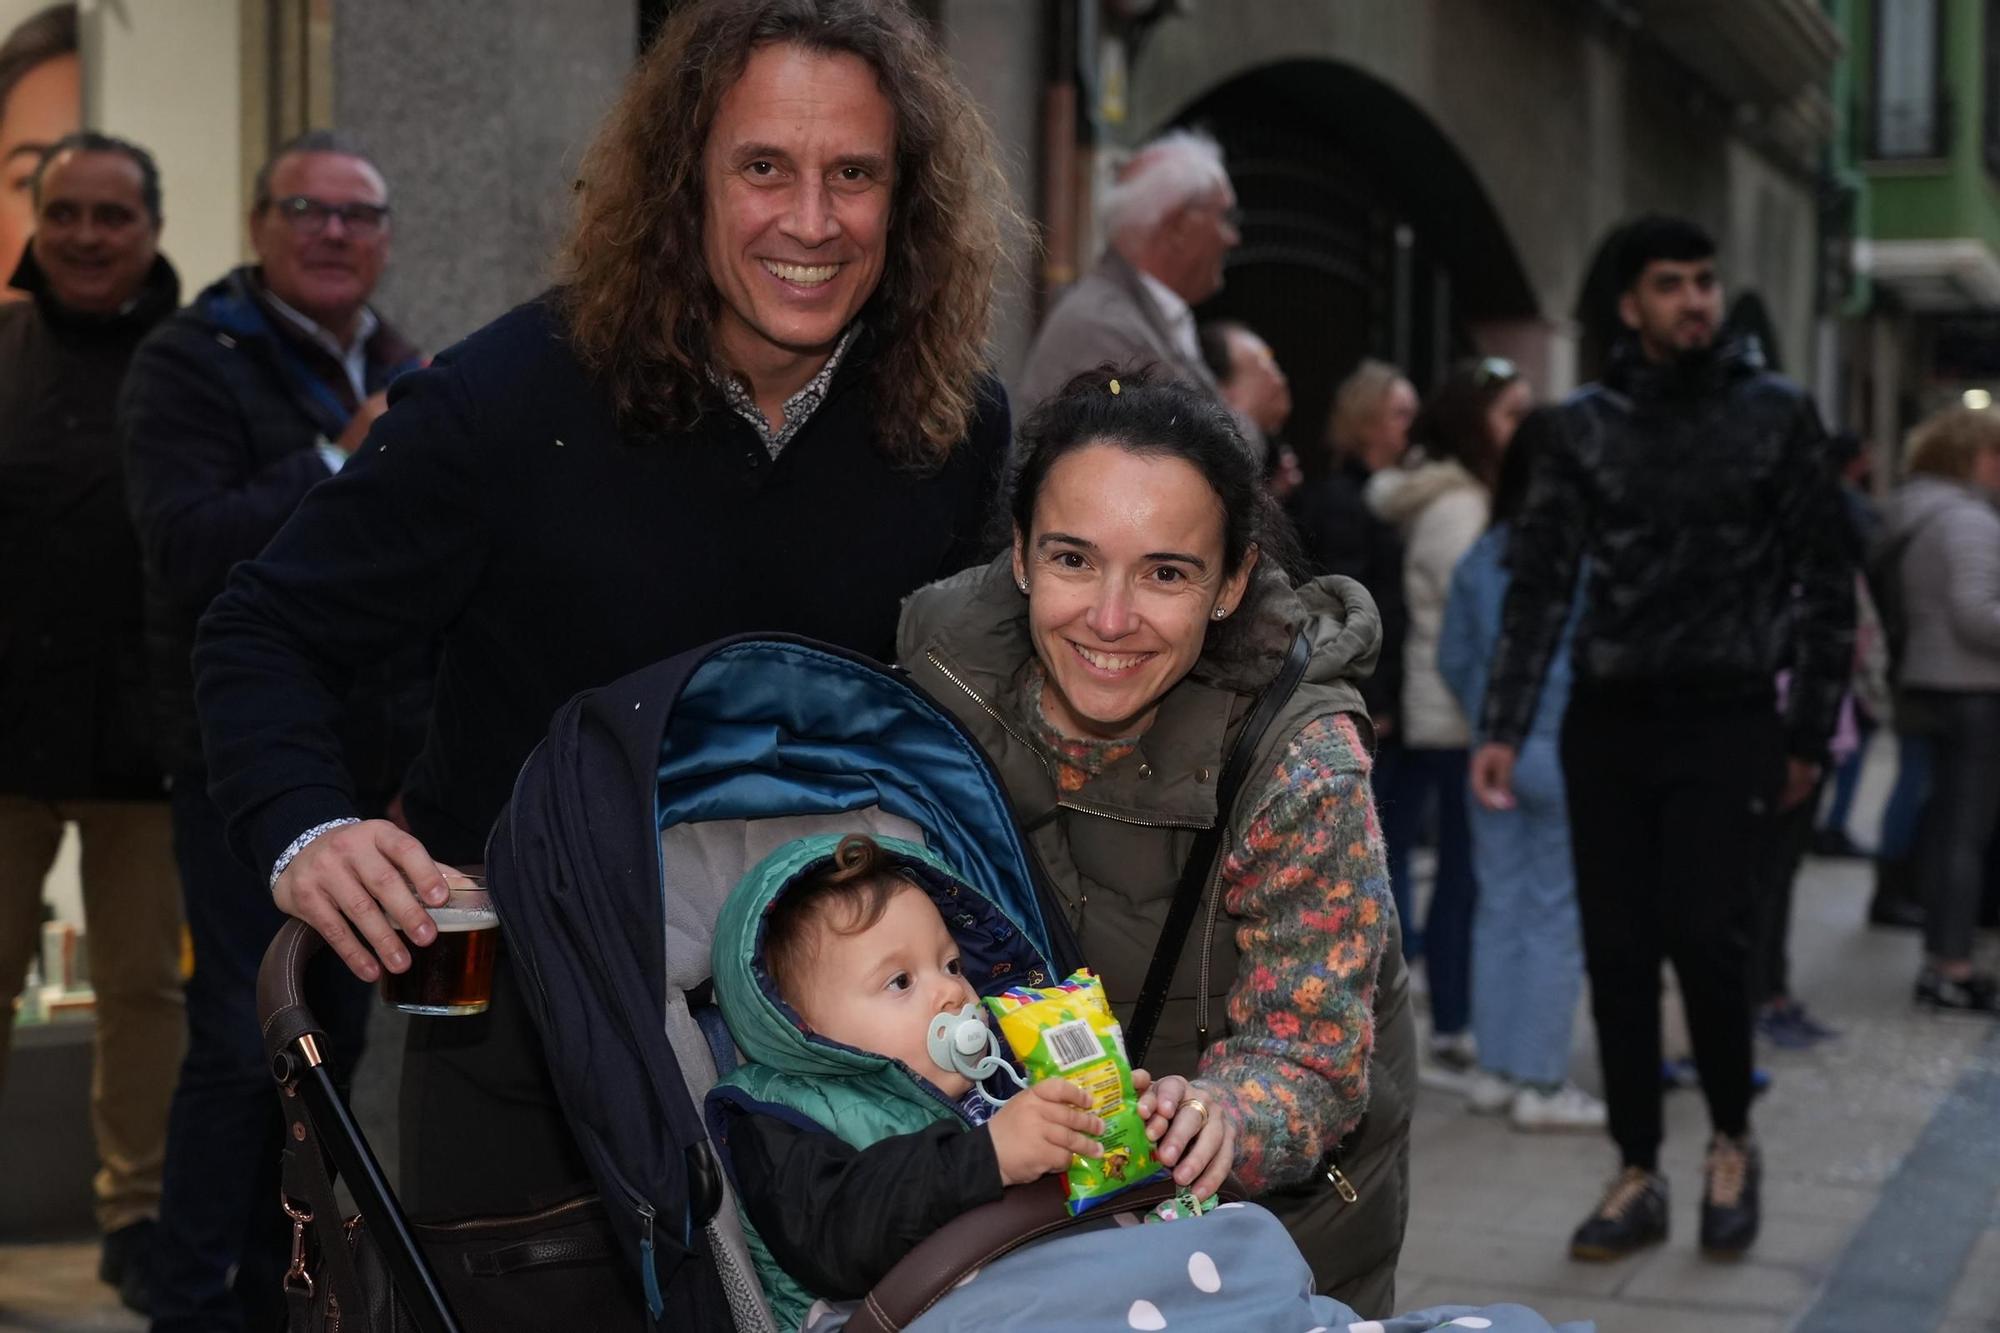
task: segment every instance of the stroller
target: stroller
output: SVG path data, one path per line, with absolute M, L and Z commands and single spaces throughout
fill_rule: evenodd
M 556 1089 L 594 1179 L 619 1257 L 640 1276 L 647 1327 L 777 1333 L 757 1280 L 733 1197 L 704 1125 L 702 1099 L 738 1057 L 708 988 L 711 932 L 723 902 L 746 870 L 779 845 L 806 834 L 855 831 L 906 838 L 935 850 L 1020 928 L 1059 977 L 1082 964 L 1066 924 L 1041 885 L 1004 793 L 985 756 L 953 719 L 895 673 L 864 658 L 808 640 L 770 636 L 724 639 L 571 699 L 525 766 L 488 843 L 486 873 L 521 989 L 542 1038 Z M 464 1281 L 440 1239 L 408 1224 L 318 1060 L 312 1018 L 299 997 L 303 965 L 319 941 L 299 922 L 275 940 L 259 981 L 260 1015 L 298 1148 L 323 1149 L 352 1191 L 387 1274 L 406 1312 L 365 1326 L 457 1330 L 450 1293 Z M 1108 1228 L 1102 1213 L 1069 1214 L 1058 1177 L 1047 1177 L 956 1219 L 918 1246 L 841 1322 L 852 1333 L 903 1329 L 1016 1248 L 1075 1227 Z M 290 1199 L 299 1249 L 314 1244 L 327 1263 L 352 1263 L 353 1231 L 323 1199 Z M 1173 1197 L 1171 1180 L 1135 1187 L 1118 1201 L 1123 1222 Z M 576 1326 L 611 1327 L 574 1308 L 545 1314 Z M 1190 1223 L 1146 1228 L 1148 1233 L 1185 1231 Z M 1236 1315 L 1219 1327 L 1258 1327 Z

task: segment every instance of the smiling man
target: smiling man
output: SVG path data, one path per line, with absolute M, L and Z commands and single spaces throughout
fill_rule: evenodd
M 796 632 L 886 658 L 904 595 L 978 558 L 1009 418 L 984 350 L 1006 194 L 988 131 L 925 24 L 900 0 L 697 0 L 674 9 L 584 157 L 558 288 L 489 324 L 404 383 L 352 465 L 319 490 L 212 607 L 195 653 L 207 757 L 238 848 L 269 880 L 278 906 L 312 923 L 360 977 L 402 970 L 433 929 L 423 909 L 443 883 L 436 864 L 483 861 L 486 835 L 555 708 L 578 692 L 726 634 Z M 402 1199 L 419 1217 L 524 1211 L 589 1187 L 512 972 L 504 961 L 484 1020 L 415 1020 L 403 1088 Z M 358 809 L 331 721 L 336 687 L 393 647 L 442 639 L 437 715 L 405 790 L 407 831 Z M 726 1324 L 714 1272 L 664 1226 L 657 1253 L 670 1327 Z
M 190 659 L 197 621 L 236 562 L 255 557 L 312 488 L 343 467 L 384 407 L 387 383 L 417 363 L 416 353 L 367 305 L 389 256 L 390 212 L 383 176 L 354 144 L 321 130 L 287 143 L 256 175 L 248 229 L 258 261 L 225 275 L 158 329 L 136 354 L 121 406 L 128 486 L 146 557 L 147 612 L 161 748 L 172 777 L 174 842 L 196 965 L 187 993 L 189 1049 L 171 1110 L 153 1285 L 156 1330 L 280 1325 L 284 1220 L 273 1189 L 258 1184 L 278 1148 L 280 1125 L 255 1029 L 253 981 L 264 949 L 281 923 L 262 874 L 246 869 L 228 847 L 195 727 Z M 394 794 L 421 735 L 433 657 L 419 641 L 372 663 L 343 700 L 344 751 L 357 801 L 378 813 Z M 358 1053 L 368 1000 L 366 988 L 352 983 L 315 1001 L 344 1057 Z
M 98 1220 L 106 1236 L 102 1272 L 133 1308 L 145 1308 L 144 1255 L 158 1202 L 167 1107 L 183 1039 L 178 970 L 178 905 L 164 788 L 147 724 L 139 544 L 127 511 L 112 405 L 139 339 L 174 309 L 179 282 L 157 248 L 162 224 L 159 177 L 149 153 L 135 145 L 95 133 L 58 139 L 29 181 L 35 231 L 11 281 L 28 299 L 0 307 L 0 628 L 0 959 L 0 975 L 17 985 L 40 942 L 41 889 L 68 821 L 79 825 L 84 856 L 83 890 L 99 1010 L 92 1110 L 102 1168 L 95 1179 Z M 0 1024 L 0 1083 L 4 1083 L 10 1024 Z

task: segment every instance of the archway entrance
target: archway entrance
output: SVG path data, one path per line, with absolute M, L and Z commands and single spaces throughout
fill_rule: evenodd
M 1473 351 L 1469 328 L 1482 321 L 1533 318 L 1539 311 L 1518 257 L 1489 199 L 1457 150 L 1422 110 L 1390 86 L 1355 68 L 1328 61 L 1298 61 L 1263 67 L 1238 76 L 1192 102 L 1172 122 L 1208 128 L 1223 144 L 1243 214 L 1243 243 L 1228 261 L 1226 288 L 1198 312 L 1204 318 L 1240 318 L 1267 338 L 1292 381 L 1295 411 L 1286 435 L 1311 467 L 1317 459 L 1333 388 L 1364 355 L 1389 359 L 1405 367 L 1420 389 L 1430 386 L 1453 357 Z

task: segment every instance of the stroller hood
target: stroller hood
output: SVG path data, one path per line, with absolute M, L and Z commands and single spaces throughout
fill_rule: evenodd
M 712 956 L 715 994 L 735 1042 L 750 1062 L 794 1075 L 853 1080 L 882 1097 L 933 1099 L 893 1058 L 858 1050 L 810 1033 L 780 995 L 763 962 L 764 921 L 777 901 L 806 875 L 829 864 L 842 835 L 822 834 L 788 843 L 760 862 L 730 896 L 717 926 Z M 897 838 L 877 838 L 898 871 L 930 895 L 959 947 L 965 975 L 976 991 L 986 996 L 1015 984 L 1047 985 L 1046 965 L 1020 928 L 927 849 Z
M 749 861 L 740 859 L 723 879 L 684 857 L 668 879 L 665 842 L 700 835 L 745 848 L 789 818 L 846 820 L 873 811 L 916 833 L 945 863 L 958 868 L 1025 939 L 1031 951 L 1065 973 L 1080 962 L 1059 912 L 1048 911 L 999 780 L 971 737 L 912 685 L 866 658 L 810 641 L 772 636 L 725 640 L 652 666 L 567 702 L 524 767 L 487 846 L 487 874 L 523 1002 L 540 1033 L 554 1087 L 628 1256 L 635 1262 L 657 1324 L 664 1327 L 722 1327 L 731 1317 L 704 1231 L 723 1200 L 724 1183 L 665 1028 L 708 980 L 711 937 L 722 904 Z M 734 1054 L 716 1049 L 719 1068 Z

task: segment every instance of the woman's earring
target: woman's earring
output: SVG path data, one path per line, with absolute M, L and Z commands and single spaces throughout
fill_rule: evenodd
M 1029 594 L 1029 586 L 1028 581 L 1024 580 L 1017 580 L 1017 586 L 1020 592 L 1024 595 Z
M 1217 606 L 1213 612 L 1213 618 L 1219 621 L 1226 618 L 1229 614 L 1229 609 L 1222 606 Z

